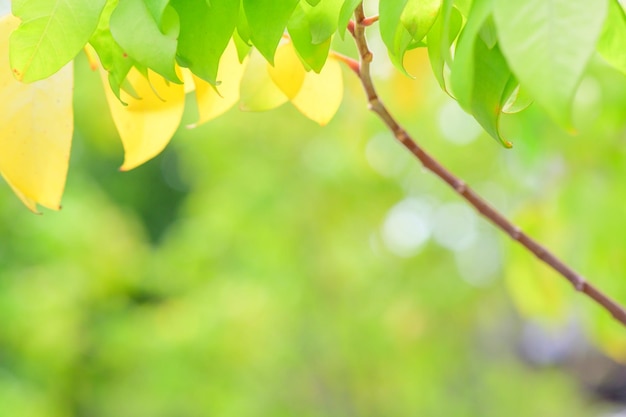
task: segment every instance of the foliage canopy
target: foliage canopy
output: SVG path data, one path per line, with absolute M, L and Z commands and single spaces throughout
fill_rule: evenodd
M 358 0 L 257 0 L 167 1 L 163 0 L 31 1 L 12 1 L 12 16 L 2 19 L 4 56 L 9 53 L 14 83 L 5 64 L 3 79 L 7 86 L 47 79 L 65 68 L 84 47 L 94 66 L 99 66 L 119 104 L 109 95 L 112 113 L 127 153 L 122 169 L 132 169 L 161 152 L 180 123 L 185 92 L 195 91 L 201 123 L 213 119 L 239 100 L 244 110 L 269 110 L 289 100 L 305 115 L 325 125 L 339 106 L 343 87 L 337 62 L 349 59 L 330 51 L 333 35 L 344 37 Z M 408 50 L 426 46 L 435 75 L 443 89 L 453 96 L 465 110 L 472 114 L 488 133 L 507 147 L 511 146 L 499 130 L 499 117 L 504 112 L 517 112 L 535 101 L 560 125 L 572 130 L 571 102 L 591 56 L 598 51 L 609 64 L 626 73 L 626 17 L 618 0 L 563 0 L 512 2 L 505 0 L 379 0 L 380 35 L 387 48 L 392 64 L 405 73 L 403 59 Z M 70 129 L 62 133 L 50 132 L 50 147 L 61 150 L 56 157 L 51 155 L 47 164 L 27 156 L 28 164 L 8 152 L 0 171 L 31 209 L 38 203 L 50 208 L 59 208 L 69 152 Z M 19 133 L 25 129 L 22 115 L 7 115 L 3 123 Z M 72 76 L 49 79 L 56 89 L 70 91 Z M 49 106 L 60 113 L 54 117 L 71 126 L 71 108 Z M 30 125 L 46 124 L 45 115 L 54 112 L 42 111 L 32 113 Z M 25 86 L 20 93 L 9 91 L 13 102 L 34 92 Z M 36 183 L 44 176 L 56 179 L 40 187 Z M 35 145 L 47 155 L 46 141 Z

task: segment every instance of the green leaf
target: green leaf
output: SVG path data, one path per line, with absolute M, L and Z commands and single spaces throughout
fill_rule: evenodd
M 379 19 L 380 31 L 383 41 L 387 47 L 388 53 L 392 62 L 399 70 L 408 75 L 403 64 L 403 58 L 412 40 L 412 36 L 401 22 L 401 17 L 405 7 L 407 0 L 384 0 L 379 2 Z
M 466 17 L 469 16 L 470 11 L 473 0 L 454 0 L 453 2 L 455 7 L 459 10 L 462 15 Z
M 480 38 L 484 41 L 488 48 L 493 48 L 496 44 L 498 39 L 497 36 L 497 31 L 495 25 L 491 16 L 489 16 L 486 20 L 481 29 L 479 33 Z
M 282 36 L 288 21 L 295 8 L 300 0 L 243 0 L 243 6 L 250 30 L 250 37 L 254 45 L 269 62 L 272 63 L 275 51 Z
M 474 60 L 475 64 L 473 85 L 470 110 L 476 119 L 487 132 L 504 146 L 510 148 L 512 144 L 501 137 L 499 130 L 499 119 L 504 105 L 511 94 L 510 81 L 513 77 L 509 68 L 497 45 L 490 47 L 478 36 L 475 41 L 474 54 Z
M 439 84 L 444 91 L 448 92 L 444 76 L 445 64 L 451 62 L 451 55 L 450 50 L 451 46 L 461 29 L 463 19 L 458 9 L 454 8 L 451 0 L 444 0 L 440 13 L 427 37 L 428 41 L 427 44 L 429 59 L 434 74 Z
M 296 8 L 288 24 L 288 29 L 297 53 L 307 67 L 312 69 L 319 74 L 325 63 L 330 49 L 331 37 L 336 29 L 336 17 L 340 7 L 340 3 L 335 0 L 322 0 L 316 7 L 312 7 L 304 3 L 300 3 Z
M 623 8 L 617 0 L 610 0 L 608 16 L 598 43 L 598 51 L 607 62 L 615 68 L 626 74 L 626 15 Z
M 530 0 L 524 1 L 494 0 L 494 18 L 499 35 L 500 46 L 515 75 L 535 99 L 555 120 L 565 127 L 571 127 L 571 104 L 577 87 L 589 60 L 593 54 L 607 11 L 607 0 Z
M 461 33 L 457 42 L 455 56 L 451 68 L 451 85 L 453 94 L 463 108 L 467 109 L 471 108 L 471 98 L 473 90 L 474 80 L 474 53 L 475 41 L 479 34 L 484 23 L 491 12 L 492 0 L 475 0 L 472 4 L 466 24 Z
M 527 93 L 526 89 L 522 87 L 513 75 L 509 80 L 508 84 L 502 97 L 508 97 L 502 107 L 502 112 L 508 114 L 512 114 L 520 112 L 529 107 L 533 102 L 532 97 Z
M 349 22 L 353 15 L 354 11 L 358 5 L 362 0 L 345 0 L 340 10 L 338 24 L 339 33 L 342 39 L 344 38 L 346 29 Z
M 10 59 L 12 70 L 17 79 L 26 82 L 31 82 L 45 78 L 55 73 L 76 56 L 85 45 L 97 27 L 100 14 L 107 0 L 12 0 L 12 13 L 22 20 L 21 26 L 10 35 Z
M 118 4 L 119 0 L 108 0 L 103 10 L 96 30 L 91 37 L 89 41 L 96 51 L 100 60 L 101 66 L 109 72 L 109 83 L 112 90 L 119 100 L 121 99 L 120 90 L 128 73 L 134 64 L 134 60 L 126 55 L 123 50 L 112 36 L 109 29 L 110 17 L 113 11 Z
M 157 25 L 161 26 L 161 23 L 165 9 L 170 2 L 169 0 L 144 0 L 145 4 Z
M 189 68 L 194 74 L 215 86 L 217 82 L 217 72 L 220 58 L 226 48 L 238 22 L 239 2 L 230 0 L 211 0 L 211 6 L 208 6 L 205 0 L 172 0 L 171 4 L 179 14 L 181 26 L 178 44 L 177 56 L 181 65 Z
M 242 63 L 251 50 L 251 46 L 243 40 L 238 31 L 233 34 L 233 39 L 237 52 L 239 62 Z
M 312 6 L 316 6 L 319 2 L 320 4 L 320 0 L 306 0 L 307 3 Z
M 126 53 L 142 65 L 152 69 L 170 81 L 177 83 L 181 82 L 175 71 L 175 59 L 177 43 L 175 36 L 177 31 L 175 25 L 168 35 L 163 34 L 150 13 L 145 3 L 141 0 L 122 0 L 113 12 L 110 19 L 110 30 L 113 37 Z
M 321 0 L 316 6 L 308 8 L 304 6 L 309 24 L 311 35 L 312 43 L 317 44 L 324 43 L 334 34 L 337 29 L 338 20 L 337 17 L 342 6 L 342 0 Z
M 240 37 L 244 42 L 249 43 L 250 41 L 250 28 L 247 19 L 246 15 L 243 11 L 243 4 L 241 4 L 237 23 L 236 30 Z
M 421 41 L 426 35 L 433 25 L 439 13 L 442 4 L 442 0 L 407 0 L 406 5 L 400 17 L 402 23 L 411 36 L 412 38 L 412 43 Z

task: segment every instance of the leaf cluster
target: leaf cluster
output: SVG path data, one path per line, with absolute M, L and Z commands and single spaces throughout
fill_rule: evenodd
M 219 115 L 238 102 L 243 110 L 267 110 L 289 101 L 309 118 L 326 125 L 341 103 L 343 86 L 339 62 L 343 62 L 358 73 L 357 61 L 330 51 L 334 35 L 345 37 L 358 0 L 73 0 L 14 0 L 11 13 L 21 21 L 18 28 L 14 17 L 4 17 L 2 45 L 7 49 L 11 64 L 1 68 L 4 86 L 0 92 L 7 102 L 27 103 L 45 82 L 58 90 L 71 91 L 71 77 L 68 65 L 83 48 L 89 55 L 94 68 L 101 66 L 112 115 L 126 151 L 122 170 L 134 168 L 162 151 L 180 124 L 186 93 L 195 92 L 200 124 Z M 500 130 L 500 115 L 521 111 L 534 101 L 563 127 L 572 131 L 571 104 L 586 67 L 597 51 L 608 63 L 626 74 L 626 15 L 618 0 L 532 0 L 521 2 L 502 0 L 379 0 L 378 30 L 393 64 L 404 73 L 404 54 L 412 48 L 426 47 L 433 71 L 441 87 L 471 113 L 486 131 L 506 147 L 512 146 Z M 33 211 L 38 203 L 50 208 L 59 208 L 69 156 L 72 120 L 71 105 L 60 106 L 51 99 L 39 101 L 36 110 L 20 107 L 24 113 L 4 115 L 5 134 L 20 137 L 19 148 L 4 148 L 5 162 L 0 162 L 0 172 Z M 71 128 L 62 131 L 46 130 L 48 117 L 55 117 Z M 35 149 L 32 130 L 19 127 L 24 125 L 43 126 Z M 41 176 L 56 179 L 41 185 Z M 43 158 L 54 159 L 56 149 L 56 159 L 48 163 L 36 162 Z

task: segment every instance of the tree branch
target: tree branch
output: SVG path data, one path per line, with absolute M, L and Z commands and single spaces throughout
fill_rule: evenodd
M 542 261 L 556 271 L 571 283 L 575 290 L 584 293 L 610 313 L 613 317 L 626 326 L 626 310 L 612 299 L 589 283 L 585 279 L 539 243 L 527 235 L 489 204 L 465 183 L 450 172 L 436 160 L 422 149 L 396 121 L 379 98 L 372 81 L 370 70 L 370 66 L 373 56 L 369 49 L 365 35 L 365 28 L 371 24 L 371 18 L 365 17 L 362 2 L 355 10 L 354 36 L 359 53 L 360 60 L 359 77 L 368 99 L 369 109 L 376 113 L 392 132 L 398 141 L 422 163 L 424 167 L 444 181 L 471 205 L 482 215 L 502 231 L 518 242 Z

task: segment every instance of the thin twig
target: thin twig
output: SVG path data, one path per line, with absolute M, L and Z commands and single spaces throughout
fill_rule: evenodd
M 358 75 L 359 75 L 359 62 L 356 60 L 352 58 L 342 54 L 334 51 L 330 51 L 328 55 L 333 57 L 339 61 L 344 63 L 347 67 Z
M 370 26 L 375 23 L 379 20 L 379 16 L 377 15 L 373 15 L 375 16 L 364 17 L 364 18 L 361 23 L 364 26 Z
M 373 84 L 370 71 L 370 66 L 373 56 L 368 46 L 365 35 L 365 29 L 370 23 L 364 14 L 362 3 L 355 10 L 354 36 L 360 57 L 360 67 L 359 76 L 367 97 L 370 109 L 377 114 L 393 133 L 396 139 L 418 159 L 423 165 L 427 169 L 444 181 L 480 213 L 498 228 L 504 232 L 569 281 L 577 291 L 584 293 L 609 312 L 613 317 L 626 326 L 626 311 L 623 307 L 589 283 L 585 279 L 539 243 L 527 235 L 489 204 L 465 183 L 450 172 L 431 156 L 422 149 L 398 123 L 380 100 Z

